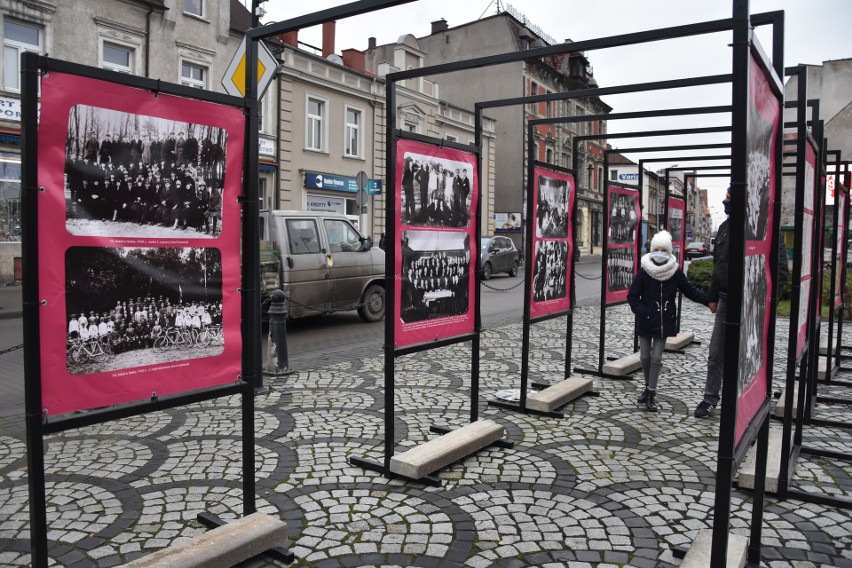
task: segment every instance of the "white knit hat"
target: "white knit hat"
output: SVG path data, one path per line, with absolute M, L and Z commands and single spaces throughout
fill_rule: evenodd
M 650 250 L 653 251 L 661 247 L 666 249 L 669 254 L 673 253 L 672 236 L 668 231 L 662 230 L 654 235 L 651 241 Z

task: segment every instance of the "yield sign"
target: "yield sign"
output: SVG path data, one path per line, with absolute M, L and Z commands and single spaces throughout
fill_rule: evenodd
M 233 96 L 246 97 L 246 38 L 244 37 L 225 73 L 222 84 L 227 92 Z M 258 100 L 262 97 L 274 77 L 278 63 L 263 42 L 257 42 L 258 88 Z

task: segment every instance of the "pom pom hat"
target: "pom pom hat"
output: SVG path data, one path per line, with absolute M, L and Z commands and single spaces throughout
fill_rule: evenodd
M 662 230 L 654 235 L 651 241 L 650 250 L 653 251 L 663 248 L 670 254 L 673 252 L 672 237 L 668 231 Z

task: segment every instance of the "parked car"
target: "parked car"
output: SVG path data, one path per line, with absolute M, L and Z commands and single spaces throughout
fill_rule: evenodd
M 480 258 L 480 265 L 482 273 L 482 280 L 489 280 L 492 274 L 505 272 L 514 278 L 518 273 L 520 262 L 519 257 L 519 253 L 511 239 L 504 236 L 481 237 Z
M 709 256 L 711 253 L 709 248 L 702 242 L 691 242 L 686 245 L 685 252 L 685 259 L 689 260 L 697 258 Z
M 261 212 L 261 230 L 263 240 L 269 241 L 280 262 L 280 285 L 287 297 L 288 316 L 295 318 L 323 313 L 328 310 L 352 307 L 365 322 L 374 322 L 383 319 L 385 311 L 384 278 L 385 274 L 385 252 L 374 245 L 371 238 L 362 236 L 352 225 L 347 217 L 341 214 L 305 211 L 274 210 Z

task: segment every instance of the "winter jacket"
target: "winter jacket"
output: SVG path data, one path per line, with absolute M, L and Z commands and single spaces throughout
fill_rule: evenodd
M 729 219 L 726 219 L 719 227 L 716 234 L 714 249 L 714 264 L 711 283 L 708 293 L 710 302 L 718 302 L 720 292 L 725 295 L 727 294 L 728 278 L 729 246 Z
M 644 337 L 668 337 L 677 335 L 678 331 L 676 294 L 679 289 L 688 298 L 696 302 L 706 305 L 708 301 L 708 296 L 692 285 L 679 267 L 669 279 L 662 281 L 656 280 L 646 272 L 644 268 L 640 268 L 632 282 L 628 293 L 627 300 L 636 318 L 637 334 Z
M 726 219 L 717 230 L 714 252 L 714 265 L 711 284 L 707 295 L 710 302 L 718 302 L 720 293 L 727 297 L 729 256 L 730 246 L 729 219 Z M 788 259 L 784 245 L 782 240 L 779 244 L 778 269 L 777 279 L 778 283 L 778 293 L 780 297 L 782 286 L 787 280 L 789 274 Z

